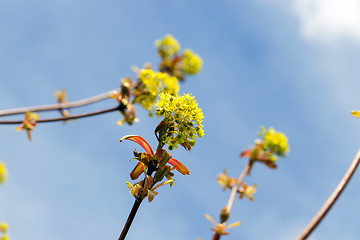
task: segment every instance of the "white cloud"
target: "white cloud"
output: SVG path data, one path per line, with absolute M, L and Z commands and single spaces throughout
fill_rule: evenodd
M 323 42 L 332 42 L 343 39 L 350 39 L 360 41 L 360 0 L 295 0 L 294 9 L 295 7 L 295 14 L 300 18 L 302 35 L 307 39 L 312 40 L 319 40 Z

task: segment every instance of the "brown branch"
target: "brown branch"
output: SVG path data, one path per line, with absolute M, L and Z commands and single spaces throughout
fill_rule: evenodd
M 250 162 L 248 162 L 244 167 L 242 171 L 237 180 L 236 184 L 232 187 L 231 192 L 229 197 L 228 202 L 226 207 L 230 215 L 231 210 L 236 194 L 242 183 L 244 178 L 248 172 L 250 168 Z
M 137 199 L 136 197 L 134 204 L 128 217 L 124 227 L 118 240 L 124 240 L 128 232 L 136 214 L 138 209 L 139 209 L 141 203 L 143 199 L 141 198 Z
M 228 214 L 229 217 L 230 215 L 231 209 L 237 193 L 246 175 L 249 171 L 251 167 L 250 161 L 248 162 L 247 162 L 239 176 L 235 184 L 232 186 L 228 201 L 227 205 L 226 206 L 226 210 Z M 221 234 L 215 232 L 212 238 L 212 240 L 218 240 L 221 238 Z M 223 222 L 220 222 L 225 225 L 227 221 L 227 220 Z
M 357 168 L 359 164 L 360 160 L 360 148 L 351 163 L 349 167 L 335 189 L 320 209 L 309 223 L 297 238 L 297 240 L 303 240 L 307 238 L 319 224 L 331 208 L 343 191 Z
M 219 240 L 221 236 L 221 235 L 215 232 L 212 238 L 212 240 Z
M 102 114 L 118 110 L 120 111 L 121 110 L 120 105 L 115 107 L 103 110 L 96 111 L 82 114 L 75 115 L 71 116 L 54 118 L 40 119 L 35 122 L 37 123 L 54 122 L 58 121 L 71 120 L 88 117 Z M 23 120 L 6 120 L 4 121 L 0 121 L 0 125 L 3 124 L 19 124 L 23 123 Z
M 27 107 L 12 109 L 4 110 L 0 110 L 0 116 L 4 116 L 17 114 L 21 114 L 27 112 L 33 112 L 48 111 L 53 110 L 66 109 L 78 107 L 83 106 L 100 101 L 101 101 L 108 98 L 114 94 L 114 93 L 118 93 L 121 89 L 116 89 L 99 95 L 84 99 L 72 102 L 67 103 L 55 104 L 47 105 L 35 106 Z

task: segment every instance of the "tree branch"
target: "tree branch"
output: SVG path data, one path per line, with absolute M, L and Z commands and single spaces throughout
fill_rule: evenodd
M 303 240 L 307 238 L 319 224 L 331 208 L 343 191 L 347 185 L 358 166 L 360 161 L 360 148 L 351 163 L 349 167 L 335 189 L 320 209 L 309 223 L 297 238 L 297 240 Z
M 232 186 L 228 201 L 227 205 L 226 206 L 227 213 L 228 213 L 230 217 L 230 214 L 232 207 L 234 201 L 242 182 L 246 175 L 249 171 L 251 167 L 250 162 L 249 160 L 244 167 L 237 180 L 236 183 Z M 221 234 L 215 232 L 212 238 L 212 240 L 218 240 L 221 238 Z M 223 222 L 220 222 L 225 225 L 227 221 Z
M 242 183 L 244 178 L 248 172 L 250 168 L 250 164 L 251 163 L 247 162 L 237 180 L 236 184 L 232 187 L 231 192 L 229 197 L 228 202 L 226 207 L 230 215 L 231 210 L 236 194 Z
M 116 89 L 99 95 L 84 99 L 72 102 L 66 103 L 56 104 L 46 105 L 27 107 L 12 109 L 4 110 L 0 110 L 0 116 L 5 116 L 10 115 L 21 114 L 27 112 L 36 112 L 53 110 L 66 109 L 78 107 L 101 101 L 108 98 L 114 94 L 115 93 L 120 91 L 120 89 Z
M 54 118 L 40 119 L 35 122 L 37 123 L 54 122 L 58 121 L 71 120 L 88 117 L 102 114 L 118 110 L 120 111 L 121 110 L 120 105 L 115 107 L 103 110 L 96 111 L 82 114 L 75 115 L 71 116 Z M 3 124 L 19 124 L 23 123 L 23 120 L 6 120 L 4 121 L 0 121 L 0 125 Z

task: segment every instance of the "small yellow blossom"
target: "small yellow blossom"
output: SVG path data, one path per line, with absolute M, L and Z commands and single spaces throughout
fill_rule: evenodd
M 241 225 L 241 223 L 240 222 L 236 222 L 228 225 L 226 225 L 226 222 L 217 224 L 208 214 L 204 214 L 205 218 L 209 220 L 213 225 L 216 228 L 211 228 L 211 230 L 220 236 L 223 235 L 228 235 L 229 233 L 225 231 L 227 230 L 234 227 Z
M 182 71 L 186 74 L 192 75 L 197 73 L 201 70 L 203 62 L 201 58 L 201 57 L 194 53 L 189 49 L 185 49 L 183 52 L 183 55 L 181 63 L 181 67 Z
M 278 132 L 276 132 L 274 128 L 270 127 L 267 131 L 264 126 L 261 126 L 259 136 L 263 138 L 262 142 L 263 142 L 263 150 L 272 152 L 279 156 L 284 157 L 289 151 L 288 141 L 286 136 L 282 133 Z M 275 159 L 272 160 L 276 160 L 276 157 Z
M 0 240 L 8 240 L 9 238 L 7 233 L 6 233 L 8 228 L 8 224 L 4 222 L 1 222 L 0 225 L 0 235 L 3 235 L 1 236 L 0 236 Z
M 174 148 L 178 148 L 177 145 L 179 144 L 189 151 L 195 144 L 195 138 L 204 136 L 203 124 L 202 126 L 203 116 L 202 109 L 198 107 L 198 103 L 196 102 L 195 97 L 189 94 L 185 94 L 182 96 L 177 95 L 175 96 L 170 95 L 169 93 L 164 92 L 159 95 L 160 99 L 156 102 L 157 110 L 156 108 L 157 114 L 165 117 L 158 127 L 166 126 L 166 134 L 161 134 L 159 141 L 163 141 L 163 145 L 168 144 L 170 151 Z
M 8 174 L 5 164 L 6 163 L 0 162 L 0 184 L 5 182 L 7 180 L 7 176 Z M 2 225 L 0 223 L 0 231 L 2 228 L 1 229 Z
M 154 46 L 158 49 L 158 53 L 163 57 L 166 57 L 175 55 L 180 49 L 180 45 L 178 41 L 170 34 L 168 34 L 163 37 L 163 38 L 156 40 Z
M 237 180 L 238 179 L 229 177 L 226 170 L 225 169 L 223 173 L 219 173 L 217 177 L 217 181 L 222 188 L 223 186 L 223 190 L 225 190 L 232 187 L 236 182 Z
M 8 234 L 4 234 L 0 239 L 1 240 L 9 240 Z
M 142 69 L 138 77 L 140 81 L 142 88 L 138 89 L 136 97 L 135 102 L 139 102 L 146 110 L 151 111 L 156 101 L 158 94 L 162 92 L 166 92 L 172 95 L 176 95 L 178 93 L 179 89 L 178 81 L 176 77 L 170 76 L 168 74 L 160 72 L 155 72 L 151 69 Z
M 256 192 L 256 188 L 257 184 L 254 184 L 249 186 L 243 183 L 242 184 L 239 190 L 240 194 L 239 195 L 240 198 L 244 198 L 242 197 L 245 196 L 251 201 L 255 200 L 254 199 L 253 196 Z
M 8 228 L 8 224 L 4 222 L 1 222 L 0 225 L 0 232 L 5 233 L 6 232 Z
M 36 124 L 36 121 L 40 119 L 39 118 L 38 114 L 31 112 L 26 112 L 25 115 L 23 123 L 19 126 L 15 128 L 17 131 L 26 130 L 27 135 L 29 140 L 31 141 L 31 136 L 30 131 L 31 131 L 35 128 Z
M 360 118 L 360 111 L 352 111 L 351 114 L 355 117 Z

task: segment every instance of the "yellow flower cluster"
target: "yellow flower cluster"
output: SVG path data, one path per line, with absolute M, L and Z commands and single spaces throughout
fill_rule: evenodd
M 3 222 L 0 223 L 0 240 L 8 240 L 9 238 L 7 233 L 6 233 L 8 228 L 8 224 Z M 4 235 L 1 236 L 1 234 L 2 234 Z
M 360 111 L 354 110 L 356 111 L 352 111 L 351 114 L 355 117 L 360 118 Z
M 151 111 L 156 101 L 158 94 L 162 92 L 166 92 L 171 95 L 175 95 L 178 93 L 179 89 L 178 81 L 176 77 L 170 76 L 168 74 L 160 72 L 155 72 L 151 69 L 142 69 L 138 77 L 143 87 L 141 94 L 137 97 L 136 102 L 140 102 L 143 107 L 149 111 Z
M 0 184 L 5 182 L 7 178 L 7 170 L 5 166 L 5 163 L 1 162 L 0 163 Z
M 158 50 L 159 54 L 163 57 L 166 57 L 175 55 L 180 49 L 180 45 L 178 41 L 170 34 L 167 34 L 162 38 L 155 41 L 155 46 Z
M 174 148 L 178 148 L 178 143 L 186 149 L 191 149 L 191 147 L 195 145 L 195 139 L 204 135 L 203 125 L 202 127 L 203 116 L 202 109 L 198 107 L 198 103 L 196 102 L 195 97 L 189 94 L 185 94 L 182 96 L 177 95 L 175 96 L 170 95 L 169 93 L 164 92 L 159 95 L 160 99 L 156 102 L 157 110 L 156 108 L 157 114 L 165 117 L 164 121 L 173 123 L 171 128 L 170 128 L 162 141 L 164 141 L 164 145 L 168 144 L 170 151 Z
M 192 75 L 197 73 L 201 70 L 203 62 L 201 58 L 201 57 L 194 53 L 189 49 L 185 49 L 183 52 L 182 62 L 182 66 L 181 67 L 184 73 L 187 74 Z
M 284 157 L 289 151 L 288 139 L 287 138 L 283 133 L 277 132 L 276 132 L 274 128 L 270 127 L 267 131 L 264 126 L 261 126 L 259 136 L 263 139 L 262 143 L 264 151 L 269 151 L 279 156 Z M 276 157 L 274 156 L 275 158 L 272 160 L 276 160 Z

